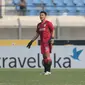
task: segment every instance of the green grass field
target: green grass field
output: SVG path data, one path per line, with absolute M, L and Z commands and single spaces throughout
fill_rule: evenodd
M 54 69 L 52 70 L 52 74 L 48 76 L 42 75 L 39 74 L 44 70 L 40 69 L 0 69 L 0 85 L 85 85 L 85 69 Z

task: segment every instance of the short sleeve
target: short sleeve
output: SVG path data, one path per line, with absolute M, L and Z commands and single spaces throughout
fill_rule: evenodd
M 51 32 L 53 32 L 54 28 L 53 24 L 50 22 L 48 22 L 48 26 Z

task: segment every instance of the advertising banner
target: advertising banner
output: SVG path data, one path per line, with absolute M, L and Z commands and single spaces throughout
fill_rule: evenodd
M 22 41 L 14 41 L 10 41 L 10 40 L 6 43 L 2 41 L 3 42 L 2 44 L 0 40 L 0 68 L 43 68 L 42 63 L 42 55 L 40 50 L 40 46 L 37 45 L 36 42 L 33 44 L 33 46 L 29 49 L 26 47 L 27 41 L 23 40 L 23 41 L 25 44 L 23 45 Z M 55 45 L 54 47 L 53 45 L 52 54 L 51 52 L 52 64 L 52 68 L 85 68 L 85 46 L 79 46 L 73 45 L 67 46 L 69 45 L 65 46 L 63 45 L 61 46 Z M 8 46 L 6 45 L 7 43 L 8 45 Z M 20 42 L 20 46 L 19 43 L 19 42 Z

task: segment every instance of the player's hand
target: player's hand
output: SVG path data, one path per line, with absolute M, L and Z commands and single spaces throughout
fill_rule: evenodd
M 26 47 L 30 48 L 33 42 L 32 40 L 31 40 Z
M 53 46 L 54 43 L 54 39 L 51 39 L 51 43 Z
M 51 38 L 48 42 L 53 45 L 54 43 L 54 38 Z
M 50 43 L 53 45 L 54 43 L 54 39 L 51 39 Z

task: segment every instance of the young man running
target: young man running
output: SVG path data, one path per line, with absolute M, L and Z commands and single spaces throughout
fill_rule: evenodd
M 46 75 L 50 75 L 51 73 L 51 67 L 52 61 L 50 57 L 50 52 L 51 54 L 52 47 L 54 36 L 54 29 L 53 25 L 50 21 L 46 20 L 47 13 L 45 11 L 41 11 L 40 14 L 40 18 L 41 22 L 37 25 L 36 36 L 34 36 L 34 38 L 28 43 L 27 47 L 30 48 L 32 44 L 38 37 L 40 34 L 40 42 L 41 48 L 41 52 L 43 56 L 43 60 L 42 61 L 44 68 L 44 74 Z

